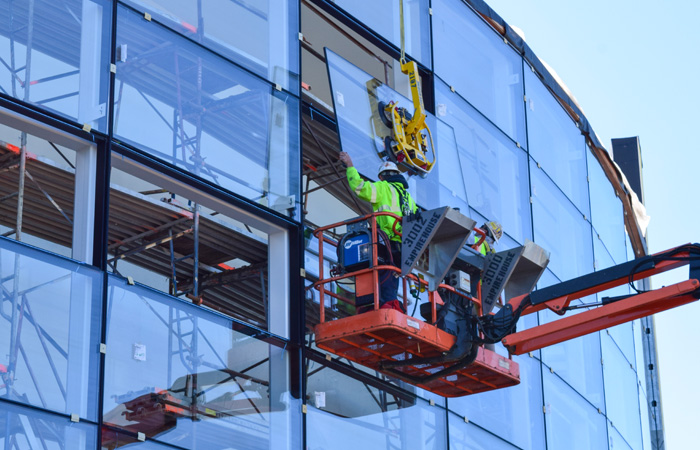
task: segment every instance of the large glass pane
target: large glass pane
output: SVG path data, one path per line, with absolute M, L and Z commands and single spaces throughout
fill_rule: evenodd
M 548 450 L 579 450 L 602 449 L 608 448 L 605 416 L 556 375 L 543 370 L 543 384 L 545 403 L 545 416 Z
M 593 268 L 593 248 L 590 223 L 585 220 L 581 214 L 574 206 L 561 192 L 546 174 L 531 161 L 530 167 L 533 202 L 534 241 L 550 253 L 550 262 L 548 266 L 559 279 L 563 281 L 592 272 Z
M 501 36 L 497 35 L 473 10 L 460 0 L 433 0 L 432 5 L 434 13 L 433 21 L 435 73 L 470 103 L 511 138 L 522 146 L 526 146 L 523 98 L 522 58 L 506 44 Z
M 645 393 L 646 393 L 646 375 L 645 377 L 646 366 L 644 360 L 644 344 L 646 340 L 645 322 L 640 319 L 633 321 L 633 331 L 635 355 L 635 367 L 637 374 L 639 389 Z
M 604 173 L 600 165 L 591 152 L 587 150 L 588 160 L 588 167 L 590 182 L 591 221 L 595 230 L 612 256 L 615 263 L 621 263 L 626 261 L 625 234 L 624 218 L 622 204 Z
M 0 5 L 2 16 L 0 23 L 0 93 L 31 103 L 102 131 L 107 130 L 107 109 L 109 85 L 109 38 L 111 34 L 111 2 L 107 0 L 68 0 L 57 2 L 50 0 L 18 1 L 1 0 Z
M 542 406 L 541 364 L 536 358 L 524 355 L 514 357 L 520 368 L 521 384 L 513 387 L 505 388 L 465 397 L 448 399 L 448 406 L 450 410 L 469 419 L 473 423 L 524 449 L 545 449 L 544 422 Z
M 189 449 L 225 448 L 235 442 L 238 449 L 266 448 L 293 449 L 300 445 L 297 420 L 291 411 L 300 411 L 300 401 L 291 397 L 289 390 L 290 377 L 287 352 L 260 339 L 243 333 L 245 327 L 224 317 L 140 286 L 129 286 L 125 280 L 110 275 L 108 293 L 107 354 L 105 363 L 104 422 L 109 425 L 144 434 L 150 438 Z
M 209 181 L 280 212 L 298 218 L 299 160 L 298 100 L 271 87 L 268 83 L 201 47 L 122 6 L 119 10 L 117 45 L 119 49 L 128 48 L 127 56 L 118 62 L 114 130 L 116 136 L 166 161 L 179 166 Z
M 141 11 L 148 12 L 157 20 L 174 30 L 210 48 L 260 76 L 280 85 L 291 92 L 298 93 L 298 3 L 294 1 L 258 0 L 251 2 L 224 0 L 201 0 L 197 2 L 185 0 L 129 0 L 125 1 Z
M 188 189 L 164 176 L 157 177 L 143 167 L 114 153 L 110 181 L 108 270 L 169 294 L 191 300 L 262 329 L 283 337 L 289 337 L 289 245 L 288 232 L 244 213 L 226 202 L 218 202 L 193 189 Z
M 0 124 L 0 158 L 4 161 L 0 176 L 0 234 L 34 245 L 67 257 L 73 256 L 74 225 L 81 227 L 74 221 L 82 216 L 76 213 L 76 205 L 78 210 L 83 207 L 82 202 L 76 202 L 76 177 L 85 172 L 86 168 L 78 162 L 78 152 L 38 137 L 23 130 Z M 19 198 L 20 175 L 21 147 L 25 148 L 26 155 L 21 202 Z M 84 234 L 80 238 L 87 240 L 91 237 Z M 77 195 L 86 195 L 79 191 Z M 20 210 L 22 217 L 17 217 Z
M 405 38 L 405 53 L 429 68 L 431 64 L 431 56 L 430 51 L 431 45 L 429 0 L 403 0 L 403 26 L 406 31 L 402 30 L 400 19 L 400 5 L 398 0 L 380 0 L 372 3 L 371 7 L 365 2 L 359 2 L 355 0 L 332 0 L 339 6 L 398 47 L 401 45 L 401 33 L 404 32 Z
M 604 411 L 604 401 L 602 371 L 600 359 L 600 338 L 598 333 L 593 333 L 552 346 L 543 348 L 541 352 L 542 361 L 547 365 L 550 373 L 556 373 L 586 398 Z M 547 269 L 537 284 L 538 290 L 561 282 Z M 541 324 L 548 323 L 562 318 L 546 309 L 537 314 Z M 575 302 L 577 304 L 593 302 L 595 297 L 591 296 Z M 573 315 L 583 311 L 583 310 L 568 311 L 567 315 Z M 585 371 L 580 370 L 581 367 L 588 367 Z
M 499 437 L 470 422 L 465 421 L 463 417 L 448 412 L 449 428 L 449 442 L 451 450 L 514 450 L 518 448 L 510 444 Z
M 408 395 L 403 396 L 384 391 L 311 361 L 307 381 L 307 396 L 310 400 L 306 421 L 307 447 L 312 448 L 325 448 L 339 450 L 363 448 L 368 450 L 402 448 L 439 450 L 446 447 L 445 409 L 437 406 L 432 406 L 425 400 Z
M 549 373 L 553 373 L 560 377 L 581 395 L 602 411 L 605 411 L 604 393 L 602 368 L 601 364 L 600 333 L 596 332 L 551 346 L 543 348 L 541 352 L 542 361 L 548 367 L 542 370 Z M 541 323 L 549 323 L 562 317 L 547 310 L 544 310 L 539 313 Z M 574 311 L 566 314 L 573 315 Z
M 587 177 L 586 145 L 585 140 L 574 122 L 540 80 L 532 71 L 526 69 L 525 73 L 527 104 L 526 110 L 529 148 L 530 154 L 584 215 L 590 216 L 590 210 Z
M 444 83 L 436 81 L 436 89 L 437 113 L 439 118 L 452 126 L 455 132 L 463 176 L 466 184 L 470 206 L 491 220 L 497 220 L 502 224 L 504 231 L 521 243 L 532 237 L 530 214 L 527 155 L 472 107 L 449 89 Z
M 376 111 L 378 102 L 396 101 L 399 106 L 413 111 L 412 102 L 387 86 L 327 49 L 326 53 L 331 82 L 338 128 L 342 149 L 352 157 L 354 165 L 361 174 L 371 179 L 376 179 L 377 170 L 382 161 L 378 153 L 384 152 L 384 137 L 390 134 L 389 128 L 382 124 Z M 455 152 L 455 134 L 445 124 L 437 125 L 434 115 L 427 114 L 426 123 L 430 128 L 436 149 L 446 150 L 446 165 L 439 160 L 431 172 L 425 177 L 412 177 L 409 181 L 410 191 L 419 205 L 427 209 L 448 205 L 460 207 L 466 206 L 466 199 L 459 184 L 459 174 L 453 164 L 458 161 Z M 433 159 L 429 151 L 428 160 Z M 443 137 L 448 142 L 442 143 Z M 433 195 L 439 191 L 439 196 Z
M 83 422 L 75 423 L 68 418 L 42 412 L 36 409 L 26 408 L 0 401 L 0 447 L 4 449 L 16 449 L 20 450 L 49 449 L 92 450 L 96 448 L 97 440 L 97 426 Z
M 97 420 L 99 345 L 102 288 L 101 273 L 91 268 L 5 239 L 0 237 L 0 273 L 1 287 L 0 368 L 3 386 L 0 390 L 0 397 L 67 414 L 75 414 L 93 421 Z
M 606 410 L 607 417 L 630 445 L 634 448 L 641 448 L 642 443 L 641 434 L 641 424 L 639 398 L 636 373 L 619 349 L 609 336 L 603 334 L 601 338 L 604 367 Z

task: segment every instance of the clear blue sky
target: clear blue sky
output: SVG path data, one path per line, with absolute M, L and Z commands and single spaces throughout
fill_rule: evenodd
M 643 172 L 647 211 L 651 218 L 648 234 L 651 253 L 689 242 L 700 242 L 700 210 L 696 204 L 700 174 L 700 151 L 696 136 L 700 130 L 700 89 L 698 85 L 700 70 L 700 38 L 693 25 L 700 15 L 700 2 L 685 0 L 666 3 L 647 0 L 588 1 L 536 0 L 487 0 L 488 4 L 510 24 L 523 30 L 527 42 L 536 54 L 554 68 L 576 97 L 590 123 L 607 149 L 611 150 L 610 138 L 640 136 L 643 155 Z M 700 334 L 700 304 L 695 303 L 656 315 L 656 325 L 666 443 L 666 450 L 697 448 L 697 429 L 700 422 L 700 392 L 695 383 L 700 367 L 697 351 Z M 654 288 L 687 279 L 686 270 L 654 279 Z

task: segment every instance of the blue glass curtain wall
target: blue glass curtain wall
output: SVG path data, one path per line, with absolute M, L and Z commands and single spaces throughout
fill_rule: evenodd
M 290 216 L 297 218 L 299 199 L 299 158 L 298 99 L 282 91 L 278 91 L 270 84 L 158 24 L 145 20 L 142 15 L 120 6 L 117 25 L 117 46 L 126 56 L 117 61 L 114 131 L 115 135 L 161 159 L 181 167 L 217 185 Z

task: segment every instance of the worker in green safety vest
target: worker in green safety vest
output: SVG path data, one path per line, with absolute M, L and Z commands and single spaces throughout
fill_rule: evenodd
M 485 256 L 488 253 L 495 253 L 495 246 L 501 238 L 503 233 L 501 224 L 495 221 L 491 221 L 482 225 L 481 228 L 487 233 L 479 248 L 480 253 Z M 481 239 L 480 235 L 475 235 L 475 244 Z
M 381 164 L 378 171 L 379 182 L 372 182 L 361 178 L 348 153 L 340 151 L 339 158 L 346 166 L 346 175 L 350 188 L 360 199 L 370 202 L 374 212 L 390 212 L 400 217 L 417 212 L 417 205 L 407 190 L 408 184 L 394 162 L 386 161 Z M 402 305 L 397 299 L 399 281 L 396 272 L 387 270 L 379 271 L 380 287 L 380 307 L 395 309 L 403 312 Z M 400 260 L 401 244 L 401 236 L 394 232 L 394 225 L 397 220 L 389 216 L 378 216 L 377 221 L 378 226 L 388 236 L 390 249 L 380 249 L 380 257 L 383 250 L 388 257 L 390 251 L 394 265 L 398 266 Z M 362 306 L 373 301 L 370 295 L 356 299 L 356 306 Z M 396 231 L 400 233 L 401 227 L 400 222 L 396 226 Z

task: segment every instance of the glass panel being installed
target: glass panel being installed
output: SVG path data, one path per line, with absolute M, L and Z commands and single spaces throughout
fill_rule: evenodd
M 65 414 L 78 414 L 81 418 L 97 421 L 98 377 L 102 287 L 102 274 L 93 268 L 26 246 L 4 238 L 0 238 L 1 315 L 0 320 L 0 373 L 3 385 L 0 394 L 2 398 Z
M 234 442 L 237 449 L 258 449 L 263 448 L 286 449 L 299 448 L 299 426 L 291 415 L 301 410 L 301 402 L 290 395 L 289 386 L 290 378 L 288 354 L 283 348 L 265 342 L 266 334 L 249 335 L 246 327 L 216 313 L 143 287 L 128 285 L 127 281 L 115 276 L 109 276 L 106 344 L 110 351 L 106 354 L 103 419 L 106 425 L 144 434 L 151 439 L 189 449 L 229 448 Z M 115 442 L 103 442 L 103 447 L 114 448 Z
M 65 116 L 72 120 L 107 132 L 107 108 L 109 85 L 109 39 L 111 32 L 111 2 L 107 0 L 63 0 L 59 2 L 48 0 L 18 1 L 13 0 L 1 0 L 0 6 L 3 16 L 0 22 L 0 93 L 25 101 Z
M 380 154 L 384 153 L 384 138 L 390 134 L 390 130 L 383 123 L 377 111 L 379 102 L 387 103 L 393 101 L 410 112 L 414 111 L 412 102 L 371 76 L 327 49 L 326 54 L 331 82 L 339 134 L 343 151 L 349 153 L 358 172 L 370 179 L 376 179 L 378 168 L 382 160 Z M 462 189 L 450 175 L 454 175 L 455 167 L 441 167 L 441 163 L 437 162 L 430 173 L 424 178 L 417 176 L 408 178 L 410 191 L 419 205 L 427 209 L 442 206 L 452 206 L 465 207 L 466 199 Z M 446 163 L 457 161 L 455 153 L 456 146 L 454 135 L 446 124 L 439 125 L 432 114 L 426 112 L 426 123 L 434 140 L 435 148 L 448 152 Z M 440 192 L 440 197 L 427 195 L 432 192 Z M 429 148 L 426 157 L 431 160 L 432 152 Z M 440 139 L 448 139 L 444 144 Z
M 114 132 L 116 136 L 153 155 L 233 192 L 291 217 L 299 218 L 299 159 L 298 99 L 276 89 L 269 83 L 164 27 L 149 21 L 125 7 L 120 7 L 119 12 L 117 48 L 129 48 L 126 56 L 118 61 L 114 121 Z

